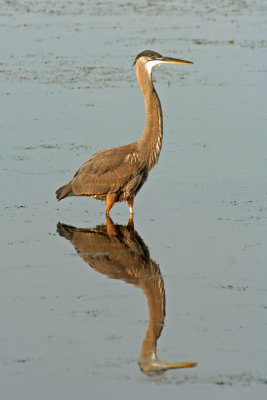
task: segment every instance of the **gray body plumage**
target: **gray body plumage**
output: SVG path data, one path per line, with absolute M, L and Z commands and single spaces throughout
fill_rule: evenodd
M 114 148 L 100 151 L 95 154 L 86 162 L 81 167 L 76 173 L 71 181 L 59 188 L 56 192 L 56 196 L 58 200 L 71 196 L 87 196 L 107 202 L 106 213 L 107 214 L 115 202 L 128 201 L 131 215 L 133 211 L 133 200 L 146 180 L 150 171 L 158 161 L 162 145 L 163 130 L 162 111 L 160 101 L 155 90 L 152 80 L 152 68 L 157 65 L 167 63 L 192 64 L 191 62 L 167 57 L 163 57 L 158 53 L 149 50 L 145 50 L 136 57 L 135 63 L 137 78 L 144 97 L 146 112 L 146 121 L 143 133 L 137 142 Z

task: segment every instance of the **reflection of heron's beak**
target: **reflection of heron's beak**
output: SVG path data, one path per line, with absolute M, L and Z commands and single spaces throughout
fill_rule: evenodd
M 174 369 L 185 368 L 189 368 L 197 366 L 197 362 L 193 362 L 189 361 L 187 362 L 173 363 L 167 364 L 169 363 L 162 363 L 163 366 L 165 366 L 165 369 Z
M 163 58 L 159 58 L 159 60 L 163 65 L 163 63 L 170 64 L 193 64 L 193 62 L 180 59 L 173 58 L 169 57 L 161 57 Z
M 188 362 L 172 363 L 168 363 L 160 361 L 156 359 L 157 360 L 146 359 L 148 360 L 142 359 L 144 360 L 140 360 L 140 367 L 143 372 L 150 374 L 158 374 L 163 373 L 168 370 L 170 369 L 174 369 L 191 368 L 197 366 L 197 362 L 187 361 Z

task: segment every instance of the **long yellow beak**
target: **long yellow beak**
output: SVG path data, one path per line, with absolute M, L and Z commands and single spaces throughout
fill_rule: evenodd
M 189 64 L 193 64 L 193 62 L 185 60 L 179 59 L 168 57 L 163 57 L 159 59 L 161 62 L 171 64 L 187 64 L 185 65 Z

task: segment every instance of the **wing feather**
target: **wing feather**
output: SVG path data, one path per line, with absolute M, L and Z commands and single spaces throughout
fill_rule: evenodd
M 117 192 L 125 186 L 137 172 L 140 164 L 137 155 L 137 142 L 128 145 L 100 151 L 95 154 L 86 162 L 82 166 L 76 173 L 71 182 L 72 191 L 74 195 L 100 195 Z

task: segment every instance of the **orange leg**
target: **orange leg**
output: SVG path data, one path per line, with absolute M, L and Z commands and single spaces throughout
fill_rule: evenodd
M 117 199 L 117 194 L 115 193 L 109 193 L 107 194 L 106 203 L 106 207 L 105 214 L 108 215 L 110 210 L 113 206 Z
M 133 205 L 134 199 L 132 198 L 128 200 L 128 204 L 130 213 L 130 217 L 132 217 L 133 213 Z

